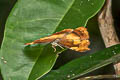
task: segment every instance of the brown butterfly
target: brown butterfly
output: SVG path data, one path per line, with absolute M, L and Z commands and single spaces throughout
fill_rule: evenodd
M 51 43 L 53 48 L 55 49 L 56 52 L 56 48 L 54 47 L 58 46 L 62 48 L 65 47 L 76 51 L 83 52 L 91 49 L 87 47 L 90 45 L 90 41 L 87 39 L 89 39 L 89 35 L 87 29 L 84 27 L 79 27 L 75 29 L 65 29 L 59 32 L 57 32 L 49 36 L 42 38 L 41 38 L 38 40 L 36 40 L 30 43 L 26 43 L 25 45 L 39 44 L 42 43 Z

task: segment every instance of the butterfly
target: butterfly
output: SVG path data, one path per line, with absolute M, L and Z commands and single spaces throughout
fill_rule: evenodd
M 30 43 L 26 43 L 25 45 L 39 44 L 44 43 L 51 43 L 53 48 L 54 48 L 55 52 L 56 50 L 56 48 L 54 47 L 58 46 L 62 48 L 64 47 L 72 50 L 80 52 L 84 52 L 89 50 L 91 49 L 87 47 L 90 45 L 89 36 L 89 34 L 87 30 L 87 28 L 83 27 L 79 27 L 75 29 L 65 29 L 59 32 L 57 32 L 53 34 L 46 37 L 41 38 Z

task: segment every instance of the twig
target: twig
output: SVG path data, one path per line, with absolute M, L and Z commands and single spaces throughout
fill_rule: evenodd
M 103 39 L 106 47 L 109 47 L 113 45 L 119 44 L 119 40 L 114 27 L 113 19 L 111 11 L 111 5 L 112 1 L 110 0 L 106 0 L 106 3 L 101 11 L 100 11 L 98 19 L 99 25 L 99 26 L 101 33 Z
M 109 46 L 115 45 L 120 43 L 117 35 L 114 27 L 113 19 L 111 11 L 111 8 L 112 0 L 106 0 L 106 3 L 103 8 L 99 14 L 98 21 L 101 34 L 104 41 L 106 47 L 111 47 Z M 120 75 L 120 63 L 116 63 L 118 64 L 114 64 L 115 71 L 117 75 Z
M 97 75 L 95 76 L 90 76 L 77 79 L 78 80 L 88 80 L 101 79 L 118 79 L 119 78 L 120 80 L 120 76 L 116 75 Z

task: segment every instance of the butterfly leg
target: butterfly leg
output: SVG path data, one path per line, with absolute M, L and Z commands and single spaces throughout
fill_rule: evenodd
M 55 47 L 52 43 L 52 47 L 54 50 L 55 53 L 56 51 L 56 45 Z
M 62 49 L 64 49 L 62 46 L 57 43 L 58 41 L 59 40 L 55 40 L 55 41 L 51 43 L 55 53 L 56 51 L 56 46 L 58 46 Z

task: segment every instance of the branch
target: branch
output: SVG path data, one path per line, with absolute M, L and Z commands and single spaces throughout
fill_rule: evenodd
M 113 19 L 111 11 L 111 6 L 112 0 L 106 0 L 106 3 L 103 8 L 99 14 L 98 20 L 99 26 L 101 33 L 103 39 L 106 47 L 111 47 L 109 46 L 115 45 L 120 43 L 117 35 L 114 27 Z
M 90 76 L 77 79 L 78 80 L 88 80 L 101 79 L 118 79 L 119 78 L 120 80 L 120 76 L 114 75 L 97 75 L 95 76 Z
M 115 45 L 120 43 L 117 35 L 114 27 L 113 19 L 111 11 L 111 6 L 112 0 L 106 0 L 106 3 L 100 13 L 99 12 L 98 20 L 100 31 L 103 39 L 106 47 L 111 47 L 109 46 Z M 117 75 L 120 75 L 120 63 L 116 63 L 118 64 L 114 64 L 115 71 Z

